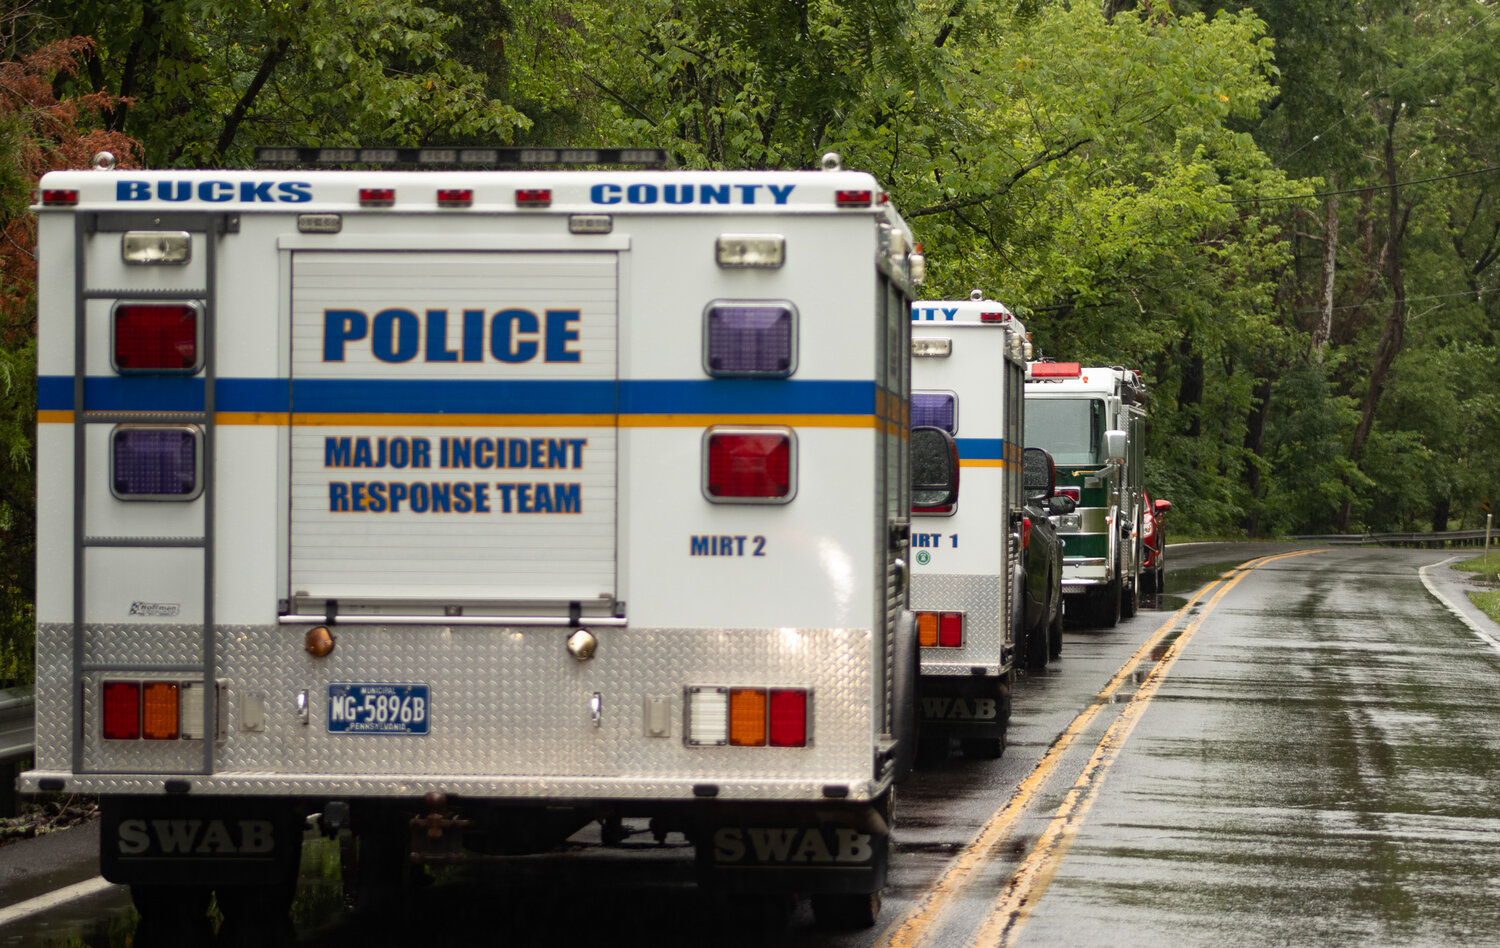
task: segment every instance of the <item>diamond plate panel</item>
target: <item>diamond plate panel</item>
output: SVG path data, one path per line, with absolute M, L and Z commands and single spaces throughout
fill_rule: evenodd
M 319 661 L 303 651 L 303 628 L 274 626 L 220 627 L 217 676 L 224 684 L 229 738 L 218 747 L 216 775 L 192 778 L 195 793 L 421 793 L 425 788 L 522 798 L 691 798 L 693 784 L 718 783 L 721 799 L 819 799 L 826 783 L 846 784 L 857 799 L 879 791 L 873 781 L 876 731 L 873 635 L 868 629 L 767 629 L 739 630 L 598 629 L 599 650 L 591 661 L 577 662 L 565 650 L 566 629 L 339 626 L 334 654 Z M 812 746 L 805 748 L 688 747 L 682 741 L 684 688 L 689 685 L 803 686 L 812 689 Z M 359 682 L 424 682 L 431 690 L 431 732 L 426 735 L 353 735 L 327 732 L 328 684 Z M 92 719 L 86 726 L 86 762 L 91 774 L 70 776 L 69 787 L 87 792 L 160 792 L 161 781 L 148 775 L 196 771 L 203 749 L 199 742 L 102 742 Z M 25 786 L 68 770 L 68 626 L 40 629 L 38 697 L 38 770 L 26 775 Z M 128 657 L 139 665 L 178 660 L 188 629 L 153 627 L 88 629 L 86 662 Z M 645 699 L 666 699 L 672 711 L 669 737 L 646 737 Z M 264 730 L 241 730 L 243 699 L 251 692 L 264 698 Z M 298 722 L 295 701 L 305 691 L 312 711 L 307 725 Z M 597 691 L 603 704 L 600 724 L 593 724 L 589 701 Z M 88 707 L 97 707 L 94 673 L 86 677 Z
M 990 674 L 999 674 L 1004 665 L 1003 651 L 1009 632 L 1009 625 L 1005 620 L 1003 578 L 992 575 L 969 575 L 918 573 L 911 577 L 911 600 L 913 610 L 939 610 L 962 611 L 966 614 L 965 643 L 962 648 L 922 648 L 921 653 L 921 672 L 925 675 L 970 675 L 973 667 L 985 667 Z

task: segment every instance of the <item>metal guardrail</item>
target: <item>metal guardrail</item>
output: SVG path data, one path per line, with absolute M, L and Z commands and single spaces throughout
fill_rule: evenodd
M 33 693 L 29 687 L 0 688 L 0 816 L 13 816 L 17 811 L 16 777 L 18 768 L 33 759 L 35 730 Z
M 1353 545 L 1414 546 L 1426 548 L 1443 548 L 1469 546 L 1484 547 L 1487 531 L 1483 529 L 1470 530 L 1402 533 L 1299 535 L 1290 536 L 1291 540 Z M 1496 539 L 1500 541 L 1500 533 L 1491 533 Z

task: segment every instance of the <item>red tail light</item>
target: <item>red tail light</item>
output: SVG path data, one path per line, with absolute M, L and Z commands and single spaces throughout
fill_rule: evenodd
M 139 682 L 107 681 L 103 683 L 103 737 L 107 740 L 135 740 L 141 737 L 141 687 Z
M 1081 488 L 1074 486 L 1069 487 L 1058 487 L 1055 492 L 1058 496 L 1062 496 L 1070 498 L 1076 503 L 1081 502 Z
M 769 689 L 769 745 L 780 747 L 801 747 L 807 745 L 807 692 L 800 689 Z
M 1032 530 L 1032 523 L 1029 517 L 1023 516 L 1021 519 L 1021 549 L 1024 550 L 1028 548 Z
M 795 491 L 795 453 L 791 431 L 710 431 L 706 438 L 705 492 L 710 500 L 744 500 L 776 503 L 790 501 Z
M 113 359 L 115 370 L 122 372 L 167 372 L 188 373 L 195 372 L 199 366 L 199 308 L 192 303 L 118 303 L 113 309 Z
M 955 648 L 962 647 L 964 643 L 963 628 L 964 622 L 962 613 L 952 612 L 943 612 L 939 616 L 938 646 Z

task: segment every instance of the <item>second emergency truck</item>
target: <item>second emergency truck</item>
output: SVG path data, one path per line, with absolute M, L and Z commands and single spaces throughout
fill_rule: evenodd
M 951 503 L 933 504 L 930 498 L 914 496 L 912 604 L 917 616 L 921 654 L 920 701 L 923 757 L 944 756 L 953 737 L 967 757 L 993 758 L 1002 754 L 1011 707 L 1011 687 L 1019 664 L 1044 665 L 1048 659 L 1047 628 L 1051 616 L 1042 615 L 1039 629 L 1028 628 L 1024 606 L 1022 441 L 1024 378 L 1028 343 L 1024 326 L 1005 306 L 975 291 L 967 301 L 919 301 L 912 308 L 912 424 L 946 430 L 957 442 L 960 470 L 958 494 Z M 1046 589 L 1058 589 L 1059 575 L 1034 577 Z M 1061 609 L 1055 593 L 1041 603 L 1043 613 Z

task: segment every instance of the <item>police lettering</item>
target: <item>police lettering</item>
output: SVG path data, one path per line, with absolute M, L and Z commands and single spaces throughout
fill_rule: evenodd
M 198 181 L 174 180 L 161 180 L 154 183 L 135 179 L 116 180 L 116 200 L 133 202 L 156 200 L 172 202 L 186 202 L 195 199 L 202 202 L 221 203 L 237 201 L 241 203 L 304 203 L 312 200 L 311 183 L 295 181 L 246 181 L 234 182 L 219 180 Z
M 958 308 L 932 307 L 922 307 L 914 306 L 912 310 L 912 321 L 935 321 L 940 319 L 944 321 L 953 321 L 958 313 Z
M 590 190 L 590 198 L 594 204 L 613 205 L 624 203 L 636 205 L 652 205 L 656 204 L 681 205 L 695 204 L 714 205 L 770 203 L 776 205 L 785 205 L 795 185 L 760 184 L 756 183 L 728 184 L 671 184 L 637 183 L 626 186 L 606 183 L 594 185 Z
M 550 309 L 541 314 L 518 308 L 501 309 L 487 317 L 483 309 L 463 309 L 455 327 L 455 336 L 450 343 L 449 312 L 445 309 L 427 309 L 422 316 L 409 309 L 389 308 L 376 312 L 372 318 L 356 309 L 327 309 L 324 314 L 323 353 L 324 362 L 344 362 L 349 344 L 367 341 L 373 357 L 387 363 L 408 363 L 420 354 L 426 363 L 483 362 L 487 356 L 501 363 L 528 363 L 540 357 L 547 363 L 580 363 L 581 355 L 573 346 L 579 339 L 580 310 Z

